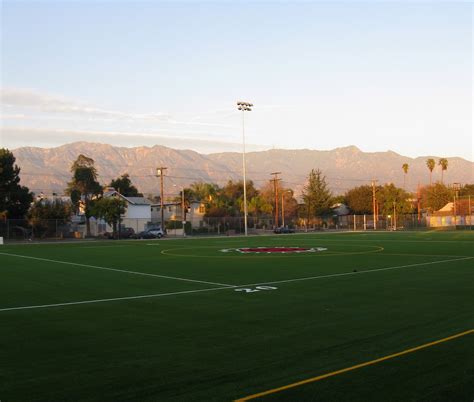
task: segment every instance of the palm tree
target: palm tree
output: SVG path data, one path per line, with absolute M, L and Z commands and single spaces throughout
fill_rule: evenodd
M 442 158 L 438 160 L 438 165 L 441 166 L 442 172 L 442 176 L 441 181 L 443 184 L 444 172 L 445 171 L 446 171 L 448 167 L 448 160 L 446 158 Z
M 406 163 L 405 162 L 402 166 L 402 168 L 404 172 L 404 190 L 406 187 L 406 177 L 409 169 L 409 165 Z
M 435 160 L 431 158 L 430 158 L 426 160 L 426 164 L 430 172 L 430 187 L 432 184 L 432 172 L 434 169 L 436 165 Z

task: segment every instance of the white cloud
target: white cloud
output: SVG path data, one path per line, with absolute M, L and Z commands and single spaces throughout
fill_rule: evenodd
M 10 109 L 15 108 L 19 108 L 29 110 L 36 113 L 31 119 L 58 119 L 54 114 L 68 115 L 72 117 L 61 117 L 64 119 L 84 119 L 106 121 L 112 122 L 126 120 L 132 122 L 157 123 L 163 123 L 178 126 L 198 126 L 231 129 L 234 126 L 211 122 L 197 122 L 194 117 L 186 121 L 177 120 L 169 114 L 164 112 L 158 113 L 131 113 L 100 108 L 69 99 L 64 97 L 42 93 L 31 89 L 11 88 L 0 89 L 0 96 L 2 109 L 6 108 Z M 26 119 L 29 117 L 22 113 L 22 117 L 18 114 L 14 114 L 3 115 L 2 119 Z

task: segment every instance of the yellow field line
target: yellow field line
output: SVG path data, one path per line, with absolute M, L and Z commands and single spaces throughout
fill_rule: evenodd
M 235 400 L 235 402 L 243 402 L 283 391 L 303 385 L 319 381 L 331 377 L 344 373 L 375 364 L 420 350 L 426 348 L 445 342 L 470 334 L 474 333 L 474 329 L 473 329 L 438 340 L 412 348 L 393 354 L 346 368 L 304 380 L 280 387 L 258 393 Z

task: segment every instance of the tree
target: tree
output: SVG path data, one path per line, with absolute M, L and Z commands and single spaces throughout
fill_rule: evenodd
M 308 177 L 308 183 L 303 187 L 302 196 L 306 209 L 308 220 L 314 217 L 322 215 L 330 211 L 332 195 L 326 183 L 325 177 L 319 169 L 316 170 L 312 169 Z
M 345 197 L 348 206 L 353 213 L 358 214 L 368 214 L 373 213 L 373 197 L 372 186 L 368 185 L 364 185 L 353 188 L 346 192 Z
M 393 184 L 387 184 L 379 189 L 378 197 L 381 207 L 381 213 L 385 215 L 392 215 L 394 208 L 398 216 L 400 214 L 405 214 L 413 212 L 413 208 L 410 202 L 409 203 L 410 194 L 403 189 L 397 187 Z
M 404 183 L 403 188 L 406 189 L 406 178 L 408 173 L 409 167 L 408 163 L 404 163 L 402 166 L 402 168 L 404 172 Z
M 1 148 L 0 151 L 0 213 L 11 219 L 23 219 L 25 216 L 33 200 L 33 195 L 27 187 L 20 185 L 20 169 L 15 163 L 16 159 L 13 154 L 13 153 L 6 149 Z
M 126 202 L 120 198 L 116 197 L 109 197 L 105 198 L 101 198 L 95 202 L 91 210 L 92 215 L 98 218 L 104 219 L 106 223 L 112 226 L 113 230 L 113 237 L 116 238 L 117 236 L 117 225 L 119 222 L 121 217 L 126 211 Z
M 187 209 L 191 206 L 191 202 L 194 201 L 194 200 L 191 188 L 184 188 L 179 192 L 179 196 L 174 197 L 173 201 L 182 204 L 184 198 L 184 210 L 182 212 L 182 220 L 185 221 L 186 217 Z M 184 197 L 183 196 L 183 191 L 184 193 Z
M 282 194 L 282 215 L 283 217 L 283 213 L 285 219 L 289 218 L 294 217 L 297 215 L 298 203 L 296 199 L 294 197 L 294 191 L 291 189 L 287 188 L 282 190 L 282 191 L 283 192 L 278 194 Z M 283 222 L 284 219 L 281 221 Z
M 144 194 L 139 193 L 137 188 L 132 185 L 129 174 L 126 173 L 119 177 L 120 178 L 115 179 L 110 182 L 109 186 L 112 187 L 121 194 L 126 197 L 142 197 Z
M 234 216 L 241 215 L 244 210 L 243 201 L 244 203 L 244 188 L 243 181 L 241 180 L 235 182 L 230 179 L 227 184 L 224 186 L 219 194 L 221 202 L 226 206 L 228 210 L 230 215 Z M 247 202 L 259 194 L 254 185 L 253 181 L 249 180 L 246 183 L 246 188 Z
M 195 182 L 191 184 L 188 192 L 185 190 L 189 195 L 190 199 L 204 203 L 206 208 L 206 215 L 210 209 L 218 207 L 217 198 L 218 193 L 220 192 L 220 188 L 215 184 L 200 182 Z
M 52 230 L 51 223 L 54 223 L 54 229 L 55 231 L 58 223 L 63 224 L 70 221 L 72 212 L 72 204 L 58 199 L 53 201 L 47 200 L 38 200 L 32 205 L 28 213 L 28 220 L 35 230 L 35 234 L 46 234 L 48 230 Z
M 430 172 L 430 186 L 432 183 L 432 172 L 434 169 L 436 165 L 435 160 L 431 158 L 430 158 L 426 160 L 426 165 L 428 168 Z
M 442 173 L 441 177 L 441 181 L 443 184 L 444 175 L 444 171 L 446 171 L 448 167 L 448 160 L 445 158 L 441 158 L 440 160 L 439 158 L 438 164 L 441 168 L 441 173 Z
M 444 206 L 449 202 L 453 200 L 454 194 L 453 190 L 442 183 L 437 182 L 433 185 L 424 187 L 421 189 L 422 207 L 431 211 L 436 211 L 440 209 Z
M 259 214 L 271 214 L 273 209 L 272 205 L 268 203 L 262 195 L 256 195 L 249 200 L 248 207 L 248 211 L 250 215 L 254 217 L 255 224 L 258 224 Z
M 465 184 L 461 189 L 459 193 L 460 196 L 474 196 L 474 184 Z
M 73 175 L 71 183 L 69 181 L 66 191 L 71 197 L 72 202 L 77 202 L 77 195 L 80 194 L 84 207 L 84 212 L 86 219 L 86 235 L 90 237 L 90 222 L 92 202 L 92 199 L 102 193 L 102 188 L 97 179 L 97 172 L 94 164 L 94 160 L 81 154 L 73 163 L 71 167 L 71 171 Z

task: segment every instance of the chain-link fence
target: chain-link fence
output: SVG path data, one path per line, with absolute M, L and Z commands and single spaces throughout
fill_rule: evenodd
M 431 229 L 457 229 L 474 230 L 474 215 L 432 214 L 419 215 L 415 214 L 408 214 L 393 216 L 377 216 L 374 224 L 374 215 L 361 215 L 325 216 L 308 219 L 304 218 L 285 218 L 284 226 L 280 219 L 278 226 L 283 226 L 295 232 L 307 232 L 329 230 L 362 231 L 418 230 Z M 33 222 L 28 220 L 0 220 L 0 236 L 6 241 L 14 241 L 80 239 L 88 238 L 86 219 L 78 219 L 68 222 L 61 220 L 37 220 Z M 166 221 L 164 227 L 167 237 L 204 236 L 208 235 L 219 236 L 239 235 L 245 233 L 245 225 L 243 216 L 235 217 L 203 217 L 199 220 L 183 222 L 176 220 Z M 128 218 L 121 221 L 115 237 L 120 239 L 133 238 L 142 238 L 144 233 L 161 228 L 161 223 L 144 219 L 132 219 Z M 253 217 L 249 216 L 247 220 L 248 233 L 253 235 L 268 233 L 272 233 L 276 227 L 274 219 L 270 217 Z M 114 238 L 111 226 L 99 220 L 91 219 L 89 225 L 90 238 Z

